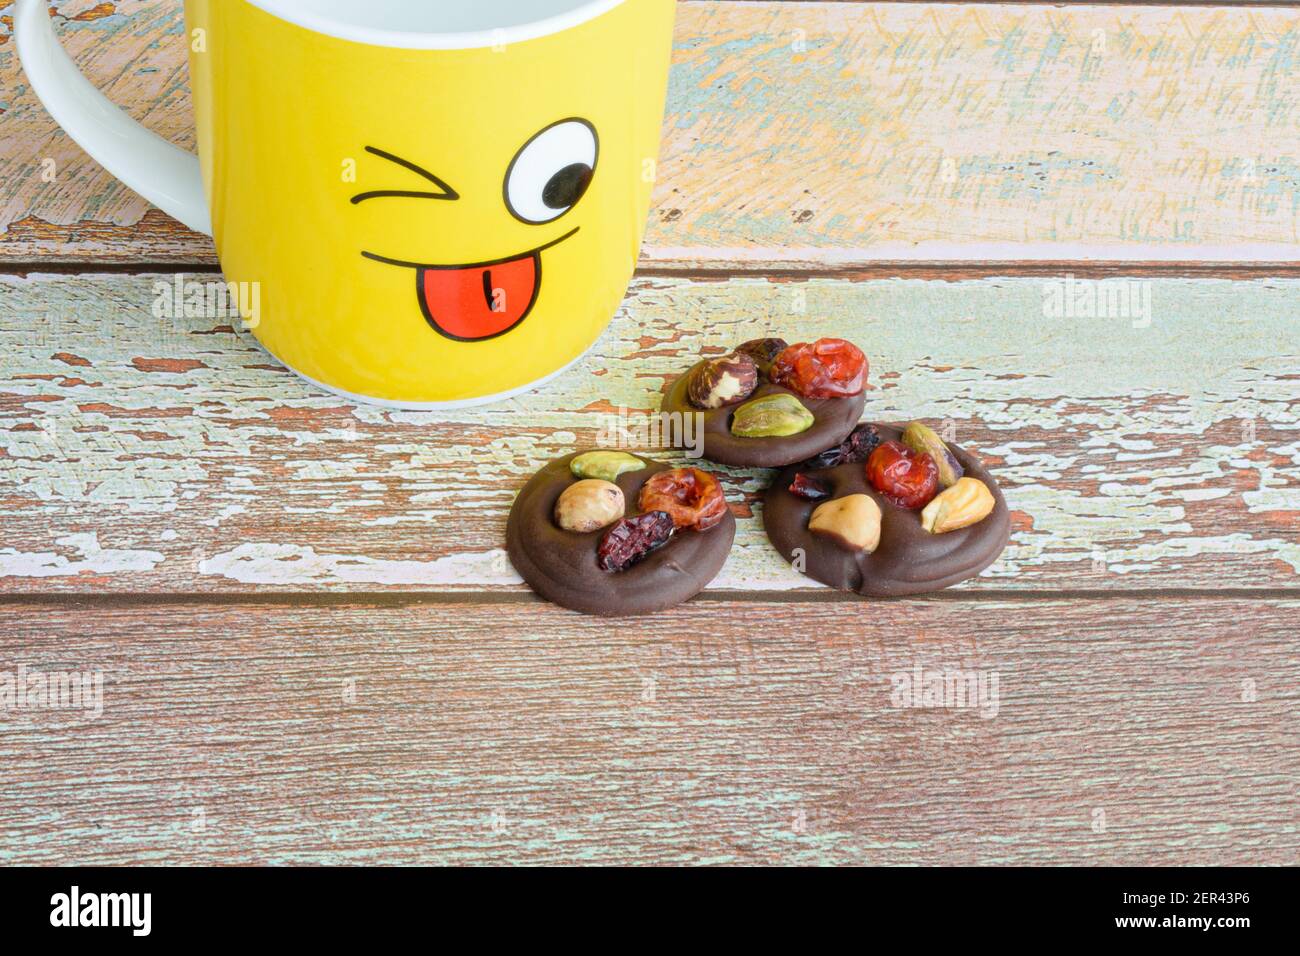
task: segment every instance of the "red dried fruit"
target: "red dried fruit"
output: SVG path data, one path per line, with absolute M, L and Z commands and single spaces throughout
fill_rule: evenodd
M 888 441 L 878 447 L 870 456 L 866 465 L 867 478 L 876 490 L 899 507 L 917 509 L 924 507 L 937 493 L 939 486 L 938 468 L 931 455 L 914 451 L 897 441 Z
M 796 474 L 788 489 L 790 493 L 804 500 L 813 501 L 821 500 L 830 497 L 831 491 L 830 484 L 801 472 Z
M 664 511 L 671 516 L 677 528 L 704 531 L 716 526 L 727 513 L 727 504 L 718 480 L 708 472 L 695 468 L 678 468 L 655 474 L 646 481 L 640 492 L 639 505 L 643 511 Z
M 868 365 L 866 357 L 858 347 L 845 340 L 833 338 L 824 338 L 811 343 L 800 343 L 790 346 L 777 355 L 772 364 L 769 375 L 770 380 L 806 398 L 821 399 L 853 396 L 863 391 L 867 379 Z
M 669 540 L 674 530 L 673 517 L 664 511 L 653 511 L 620 519 L 603 534 L 598 547 L 598 564 L 604 571 L 615 572 L 624 571 L 645 558 L 649 554 Z
M 880 433 L 874 424 L 859 424 L 841 444 L 827 450 L 803 463 L 801 467 L 811 470 L 836 466 L 847 463 L 866 461 L 870 455 L 881 442 Z

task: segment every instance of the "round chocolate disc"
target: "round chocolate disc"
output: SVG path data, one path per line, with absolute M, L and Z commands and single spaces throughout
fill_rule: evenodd
M 923 593 L 945 588 L 978 574 L 996 560 L 1009 540 L 1010 514 L 998 484 L 977 459 L 953 444 L 948 445 L 968 476 L 982 481 L 994 495 L 995 509 L 975 525 L 937 535 L 923 530 L 920 510 L 899 507 L 880 494 L 867 479 L 864 461 L 804 472 L 829 485 L 832 497 L 810 502 L 791 493 L 788 488 L 800 470 L 797 466 L 783 469 L 765 495 L 763 509 L 764 530 L 777 550 L 791 563 L 798 549 L 803 561 L 803 574 L 832 587 L 874 597 L 891 597 Z M 882 513 L 881 539 L 875 552 L 850 552 L 832 538 L 808 530 L 810 516 L 822 502 L 856 493 L 865 493 L 877 501 Z M 902 430 L 891 425 L 877 425 L 883 441 L 899 440 Z
M 687 382 L 704 359 L 677 379 L 663 400 L 660 411 L 684 416 L 697 415 L 702 423 L 703 457 L 714 462 L 741 467 L 780 467 L 804 460 L 842 441 L 856 425 L 865 405 L 865 391 L 849 397 L 826 399 L 807 399 L 786 388 L 763 381 L 746 400 L 714 409 L 698 409 L 687 399 Z M 732 435 L 730 428 L 734 412 L 746 402 L 776 393 L 786 393 L 794 396 L 814 415 L 813 426 L 798 434 L 784 437 L 754 438 Z M 695 432 L 685 433 L 679 426 L 674 437 L 696 438 Z
M 597 564 L 598 544 L 608 528 L 583 534 L 562 529 L 553 518 L 555 504 L 562 491 L 579 480 L 570 472 L 570 463 L 579 452 L 552 461 L 533 476 L 516 497 L 507 521 L 507 552 L 514 567 L 533 590 L 546 599 L 573 610 L 607 616 L 650 613 L 672 607 L 696 595 L 719 573 L 734 541 L 735 519 L 729 509 L 719 524 L 705 531 L 676 530 L 667 542 L 624 571 L 606 571 Z M 620 475 L 615 482 L 624 492 L 627 516 L 639 513 L 637 504 L 642 485 L 653 475 L 674 467 L 636 454 L 647 467 Z

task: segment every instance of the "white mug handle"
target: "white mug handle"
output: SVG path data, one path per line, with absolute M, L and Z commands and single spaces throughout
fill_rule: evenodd
M 19 58 L 35 92 L 54 120 L 89 154 L 128 187 L 194 231 L 212 235 L 212 226 L 197 156 L 179 148 L 135 122 L 111 102 L 81 74 L 56 39 L 45 0 L 18 0 L 14 30 Z

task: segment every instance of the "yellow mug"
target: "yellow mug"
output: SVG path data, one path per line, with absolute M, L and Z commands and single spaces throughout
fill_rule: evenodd
M 213 235 L 226 280 L 256 288 L 257 315 L 245 315 L 259 341 L 284 364 L 312 382 L 350 398 L 405 407 L 434 408 L 494 401 L 536 386 L 576 361 L 599 337 L 621 302 L 636 262 L 653 184 L 671 50 L 674 0 L 477 0 L 473 3 L 425 4 L 404 0 L 185 0 L 199 157 L 181 150 L 135 124 L 83 79 L 57 44 L 43 0 L 20 0 L 14 25 L 19 52 L 31 84 L 59 125 L 121 181 L 188 226 Z

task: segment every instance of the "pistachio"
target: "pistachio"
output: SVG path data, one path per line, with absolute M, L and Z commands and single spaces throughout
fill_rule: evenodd
M 588 533 L 601 529 L 622 517 L 625 509 L 625 498 L 622 490 L 611 482 L 599 479 L 585 479 L 572 484 L 563 491 L 556 502 L 554 516 L 557 523 L 563 530 L 581 533 Z
M 962 477 L 964 470 L 953 454 L 939 436 L 927 426 L 919 422 L 911 422 L 905 428 L 901 437 L 902 443 L 915 452 L 928 454 L 934 461 L 938 468 L 939 482 L 941 487 L 946 489 L 952 486 Z
M 629 453 L 612 451 L 594 451 L 581 454 L 570 461 L 570 471 L 575 477 L 587 479 L 602 479 L 610 482 L 615 481 L 622 473 L 640 470 L 646 467 L 645 462 Z
M 731 433 L 739 437 L 785 437 L 801 433 L 811 427 L 815 420 L 813 414 L 794 396 L 788 393 L 775 393 L 758 398 L 743 405 L 736 410 L 731 426 Z
M 870 495 L 858 493 L 845 496 L 824 502 L 813 513 L 809 522 L 809 529 L 815 533 L 831 537 L 839 546 L 851 551 L 874 552 L 880 543 L 882 514 L 879 505 Z
M 734 353 L 729 355 L 703 362 L 697 366 L 687 383 L 687 398 L 694 407 L 705 409 L 714 409 L 743 400 L 752 394 L 758 383 L 758 371 L 754 362 L 749 356 Z
M 945 533 L 975 524 L 987 517 L 995 508 L 995 499 L 986 485 L 980 480 L 963 476 L 951 487 L 937 495 L 921 512 L 922 527 L 927 531 L 936 534 Z
M 773 360 L 777 355 L 788 347 L 788 343 L 782 338 L 770 337 L 750 340 L 737 347 L 736 353 L 745 354 L 753 360 L 761 374 L 767 375 Z

